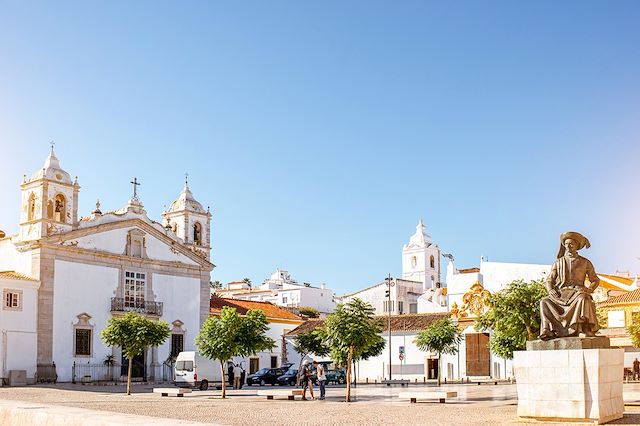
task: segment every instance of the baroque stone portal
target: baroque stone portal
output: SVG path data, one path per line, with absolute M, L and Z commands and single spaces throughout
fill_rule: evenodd
M 591 295 L 599 284 L 599 279 L 591 262 L 578 254 L 578 250 L 591 247 L 588 239 L 577 232 L 569 231 L 563 233 L 560 237 L 560 247 L 557 258 L 552 267 L 551 272 L 547 280 L 548 296 L 542 299 L 540 303 L 541 313 L 541 328 L 540 339 L 547 340 L 561 337 L 578 336 L 582 332 L 588 337 L 593 337 L 599 328 L 596 315 L 595 304 Z M 589 285 L 584 284 L 588 277 Z

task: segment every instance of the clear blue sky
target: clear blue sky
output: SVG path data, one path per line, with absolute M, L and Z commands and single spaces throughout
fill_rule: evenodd
M 141 197 L 151 218 L 159 220 L 163 206 L 177 197 L 187 171 L 195 197 L 213 210 L 213 278 L 224 282 L 247 277 L 259 283 L 278 267 L 287 268 L 298 281 L 327 284 L 339 293 L 372 284 L 390 273 L 400 274 L 400 252 L 421 217 L 442 251 L 454 253 L 459 267 L 478 266 L 481 254 L 494 261 L 552 263 L 562 230 L 580 230 L 592 240 L 593 248 L 584 252 L 601 272 L 613 273 L 617 268 L 640 272 L 639 184 L 640 122 L 640 1 L 437 2 L 349 1 L 162 2 L 158 1 L 63 2 L 3 1 L 0 13 L 0 143 L 2 155 L 0 229 L 17 231 L 20 177 L 41 167 L 53 139 L 63 167 L 81 182 L 80 213 L 87 216 L 98 197 L 105 211 L 122 207 L 130 196 L 133 175 L 141 180 Z

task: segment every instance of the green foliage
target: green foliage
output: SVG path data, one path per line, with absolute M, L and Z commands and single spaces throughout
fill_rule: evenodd
M 130 395 L 131 389 L 132 359 L 143 352 L 148 346 L 158 346 L 164 342 L 170 335 L 170 329 L 168 325 L 165 321 L 158 321 L 150 320 L 141 315 L 134 312 L 127 312 L 123 316 L 117 317 L 113 317 L 109 320 L 108 325 L 101 333 L 101 337 L 105 344 L 109 346 L 117 346 L 121 347 L 123 355 L 129 360 L 127 387 L 127 394 Z
M 224 363 L 235 356 L 246 356 L 253 355 L 259 351 L 273 349 L 275 341 L 265 335 L 268 328 L 268 322 L 264 313 L 257 309 L 249 310 L 244 317 L 238 314 L 235 308 L 224 306 L 219 317 L 209 318 L 203 325 L 195 341 L 196 346 L 201 354 L 210 359 L 215 359 L 221 362 L 221 370 L 224 375 Z M 222 383 L 223 389 L 222 398 L 227 397 L 224 379 Z
M 437 379 L 438 387 L 441 383 L 441 362 L 442 354 L 456 354 L 458 350 L 458 346 L 462 339 L 462 335 L 456 324 L 454 324 L 450 317 L 445 317 L 431 324 L 424 330 L 418 333 L 414 342 L 419 349 L 423 351 L 437 352 L 439 365 Z
M 328 355 L 330 351 L 328 346 L 323 342 L 323 334 L 321 329 L 316 329 L 309 332 L 298 334 L 294 339 L 294 348 L 301 356 L 302 359 L 308 354 L 312 353 L 320 357 Z
M 305 307 L 307 306 L 303 307 L 299 307 L 299 313 L 309 318 L 319 318 L 320 314 L 320 313 L 316 308 L 310 307 Z
M 326 344 L 331 348 L 330 351 L 333 361 L 347 366 L 347 390 L 346 401 L 350 402 L 351 370 L 352 362 L 361 359 L 365 355 L 372 356 L 373 351 L 384 347 L 385 343 L 380 334 L 382 330 L 379 322 L 374 319 L 374 309 L 370 304 L 356 298 L 347 304 L 339 304 L 333 313 L 326 318 L 325 327 L 322 333 Z
M 439 354 L 456 354 L 458 350 L 458 345 L 462 340 L 462 336 L 457 326 L 448 316 L 433 323 L 424 330 L 418 333 L 414 342 L 419 349 L 423 351 L 437 352 Z
M 142 353 L 147 346 L 159 346 L 170 336 L 170 329 L 168 325 L 165 321 L 158 321 L 150 320 L 141 315 L 134 312 L 127 312 L 123 316 L 117 317 L 113 317 L 109 320 L 108 325 L 101 333 L 101 337 L 105 344 L 109 346 L 118 346 L 122 348 L 122 352 L 125 357 L 130 359 Z
M 268 322 L 263 312 L 257 309 L 249 310 L 244 317 L 238 314 L 235 308 L 226 306 L 222 308 L 220 317 L 209 318 L 203 325 L 195 341 L 198 351 L 205 357 L 222 361 L 226 361 L 235 356 L 246 356 L 253 355 L 259 351 L 273 349 L 275 342 L 264 334 L 268 329 Z
M 626 327 L 626 329 L 630 336 L 633 346 L 637 348 L 640 348 L 640 322 L 634 320 L 630 325 Z
M 547 290 L 542 281 L 533 281 L 527 284 L 522 280 L 517 280 L 512 282 L 504 289 L 492 295 L 489 300 L 489 310 L 478 318 L 476 325 L 476 330 L 492 330 L 489 346 L 491 351 L 495 354 L 506 359 L 513 359 L 513 351 L 525 349 L 527 340 L 531 340 L 537 338 L 539 334 L 540 318 L 540 300 L 547 295 Z

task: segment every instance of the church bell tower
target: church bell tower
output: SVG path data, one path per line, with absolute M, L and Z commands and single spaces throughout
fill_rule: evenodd
M 170 229 L 180 238 L 182 239 L 184 244 L 195 252 L 209 260 L 211 248 L 210 230 L 211 214 L 209 209 L 204 210 L 202 204 L 197 201 L 189 188 L 187 175 L 183 189 L 179 196 L 162 215 L 165 228 Z
M 20 217 L 20 239 L 24 241 L 35 240 L 51 235 L 63 233 L 70 231 L 77 225 L 78 220 L 77 213 L 79 187 L 77 180 L 72 182 L 70 175 L 60 167 L 59 161 L 55 154 L 52 143 L 51 151 L 41 170 L 35 172 L 29 180 L 25 175 L 21 187 L 22 207 Z

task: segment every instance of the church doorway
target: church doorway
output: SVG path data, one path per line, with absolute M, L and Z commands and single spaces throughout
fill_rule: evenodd
M 146 381 L 146 349 L 143 353 L 136 356 L 132 359 L 132 380 L 139 381 Z M 129 360 L 122 354 L 121 375 L 125 377 L 128 375 Z
M 465 334 L 466 356 L 466 376 L 490 376 L 490 363 L 489 340 L 489 335 L 486 333 L 470 333 Z

